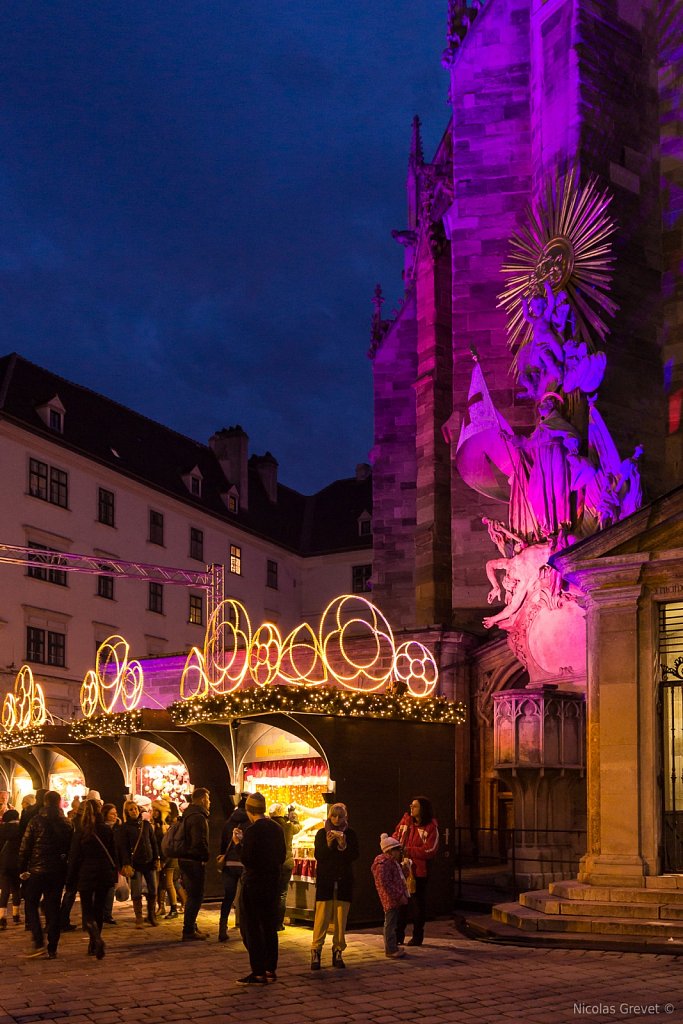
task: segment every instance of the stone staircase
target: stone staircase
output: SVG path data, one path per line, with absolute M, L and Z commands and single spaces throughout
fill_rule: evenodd
M 500 904 L 492 908 L 492 920 L 529 932 L 564 934 L 570 933 L 655 938 L 663 942 L 683 942 L 683 874 L 645 878 L 645 888 L 607 887 L 592 886 L 574 881 L 552 882 L 548 889 L 520 894 L 518 903 Z

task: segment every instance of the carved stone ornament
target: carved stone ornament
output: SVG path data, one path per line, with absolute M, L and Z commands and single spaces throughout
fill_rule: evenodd
M 551 564 L 553 553 L 635 512 L 642 502 L 639 466 L 641 446 L 623 460 L 597 407 L 598 390 L 606 368 L 606 355 L 594 347 L 608 330 L 602 317 L 616 309 L 606 292 L 612 260 L 608 238 L 615 228 L 605 212 L 609 199 L 592 180 L 583 190 L 576 188 L 573 172 L 563 181 L 546 189 L 545 206 L 529 216 L 530 225 L 512 239 L 513 254 L 503 269 L 510 282 L 500 301 L 508 312 L 509 342 L 519 346 L 512 367 L 520 387 L 519 396 L 535 403 L 536 425 L 527 436 L 515 432 L 494 405 L 476 355 L 468 406 L 455 455 L 457 468 L 469 486 L 508 505 L 507 521 L 483 519 L 500 556 L 487 562 L 486 571 L 491 586 L 487 601 L 504 606 L 482 621 L 486 628 L 497 626 L 507 632 L 509 647 L 528 672 L 531 686 L 553 682 L 581 684 L 585 680 L 586 650 L 584 611 L 580 595 L 570 590 Z

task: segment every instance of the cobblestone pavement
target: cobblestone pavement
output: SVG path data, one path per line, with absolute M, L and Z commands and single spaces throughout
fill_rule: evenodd
M 119 925 L 105 928 L 107 955 L 101 962 L 86 956 L 87 938 L 80 930 L 62 936 L 57 959 L 25 959 L 29 938 L 23 927 L 10 925 L 0 936 L 3 969 L 0 993 L 0 1024 L 28 1024 L 35 1021 L 57 1024 L 167 1024 L 186 1021 L 195 1024 L 305 1024 L 309 1022 L 336 1024 L 450 1024 L 454 1022 L 486 1024 L 557 1024 L 651 1019 L 683 1023 L 683 958 L 645 954 L 540 949 L 476 943 L 461 937 L 447 920 L 429 923 L 424 947 L 408 949 L 406 959 L 395 961 L 385 959 L 380 929 L 349 933 L 345 971 L 332 970 L 329 939 L 323 954 L 323 970 L 316 974 L 309 970 L 310 929 L 289 926 L 281 937 L 278 980 L 264 988 L 242 988 L 235 980 L 248 972 L 247 954 L 234 928 L 227 943 L 217 944 L 217 908 L 203 909 L 199 925 L 212 933 L 209 942 L 186 944 L 180 942 L 180 921 L 164 922 L 157 928 L 134 929 L 130 909 L 117 910 Z

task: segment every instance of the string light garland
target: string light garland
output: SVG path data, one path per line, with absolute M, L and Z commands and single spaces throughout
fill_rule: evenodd
M 45 735 L 41 727 L 29 727 L 21 730 L 14 730 L 10 732 L 0 732 L 0 751 L 7 751 L 39 745 L 45 743 Z
M 116 738 L 122 735 L 129 735 L 142 730 L 142 709 L 137 709 L 132 711 L 110 713 L 74 721 L 70 723 L 68 732 L 71 739 L 77 741 L 94 738 Z
M 266 713 L 294 713 L 420 721 L 424 722 L 461 725 L 465 722 L 466 710 L 463 702 L 451 703 L 440 697 L 416 698 L 406 693 L 363 693 L 342 690 L 336 687 L 324 686 L 309 689 L 296 686 L 279 685 L 274 687 L 254 688 L 226 694 L 211 694 L 189 701 L 179 701 L 171 705 L 168 709 L 174 724 L 181 726 L 224 720 Z

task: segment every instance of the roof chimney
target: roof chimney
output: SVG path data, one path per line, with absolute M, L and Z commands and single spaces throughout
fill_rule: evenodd
M 248 436 L 239 424 L 229 428 L 224 428 L 213 435 L 209 440 L 209 447 L 216 457 L 229 484 L 233 484 L 238 488 L 240 508 L 244 509 L 248 508 L 248 471 L 247 467 L 248 445 Z
M 356 465 L 355 480 L 359 482 L 366 480 L 371 474 L 371 466 L 366 463 L 360 463 Z
M 249 462 L 257 471 L 269 500 L 273 503 L 277 503 L 277 491 L 278 483 L 277 478 L 278 462 L 268 450 L 264 455 L 260 456 L 254 455 L 250 458 Z

